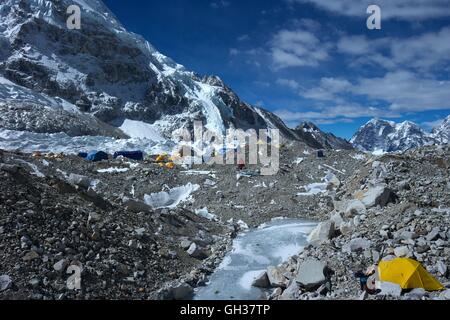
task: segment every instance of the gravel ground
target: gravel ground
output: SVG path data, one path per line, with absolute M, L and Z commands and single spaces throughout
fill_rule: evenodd
M 121 159 L 92 163 L 75 156 L 34 155 L 0 151 L 0 236 L 0 255 L 3 262 L 0 266 L 0 299 L 177 299 L 190 297 L 193 287 L 205 284 L 207 277 L 221 261 L 233 238 L 242 228 L 258 226 L 276 217 L 302 218 L 325 222 L 339 214 L 341 219 L 318 245 L 312 246 L 280 267 L 285 271 L 287 286 L 294 284 L 299 264 L 313 257 L 325 263 L 334 273 L 330 276 L 331 288 L 311 291 L 298 287 L 291 296 L 280 288 L 274 288 L 271 298 L 314 299 L 351 299 L 359 297 L 361 291 L 353 273 L 373 263 L 374 257 L 392 255 L 395 248 L 407 245 L 408 253 L 421 262 L 445 284 L 449 273 L 437 274 L 448 262 L 448 213 L 444 210 L 450 206 L 449 186 L 448 149 L 422 149 L 402 155 L 387 155 L 376 159 L 355 151 L 326 151 L 326 158 L 318 158 L 314 151 L 300 143 L 292 143 L 282 147 L 279 172 L 273 176 L 238 176 L 239 170 L 234 166 L 195 166 L 189 170 L 178 166 L 171 170 L 163 168 L 151 161 L 137 162 Z M 154 209 L 143 202 L 144 196 L 189 184 L 199 187 L 188 199 L 174 208 Z M 364 212 L 343 212 L 345 203 L 362 197 L 381 182 L 399 197 L 392 203 L 365 208 Z M 301 195 L 309 184 L 321 182 L 327 174 L 333 178 L 324 192 L 316 195 Z M 361 250 L 343 252 L 343 247 L 354 238 L 370 240 L 370 246 Z M 434 228 L 439 228 L 439 235 L 430 242 L 423 241 Z M 77 278 L 81 278 L 81 290 L 71 290 L 68 286 Z M 194 213 L 205 208 L 215 219 L 209 219 Z M 414 239 L 400 239 L 402 232 L 411 230 Z M 256 173 L 259 167 L 249 166 L 244 172 Z M 109 168 L 117 168 L 125 172 L 98 172 Z M 420 251 L 431 248 L 417 257 L 417 246 L 422 246 Z M 67 269 L 80 271 L 71 277 Z

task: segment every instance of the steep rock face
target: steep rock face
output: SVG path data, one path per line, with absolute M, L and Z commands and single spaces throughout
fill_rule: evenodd
M 94 117 L 80 113 L 72 113 L 62 109 L 54 109 L 37 104 L 22 102 L 24 103 L 9 103 L 7 104 L 0 102 L 0 128 L 17 131 L 26 131 L 40 133 L 54 133 L 65 132 L 70 136 L 83 136 L 87 135 L 96 136 L 109 136 L 117 138 L 128 138 L 123 132 L 116 128 L 100 121 Z
M 294 130 L 298 137 L 298 139 L 305 141 L 309 145 L 314 148 L 321 149 L 340 149 L 349 150 L 353 149 L 353 145 L 344 139 L 339 138 L 330 133 L 326 133 L 322 131 L 314 124 L 310 122 L 303 122 Z
M 432 135 L 439 143 L 444 144 L 450 143 L 450 114 L 440 125 L 433 129 Z
M 408 121 L 398 124 L 394 122 L 377 119 L 373 119 L 359 129 L 357 133 L 351 138 L 351 143 L 358 148 L 367 151 L 375 151 L 379 150 L 387 152 L 401 151 L 435 143 L 435 139 L 416 124 L 412 122 Z
M 200 77 L 157 51 L 153 46 L 140 36 L 127 31 L 100 0 L 4 0 L 0 6 L 0 98 L 6 103 L 32 102 L 44 108 L 62 109 L 75 115 L 85 114 L 86 125 L 93 125 L 91 120 L 86 120 L 91 115 L 104 122 L 118 124 L 125 119 L 138 120 L 152 124 L 165 136 L 169 138 L 173 130 L 184 127 L 190 128 L 194 120 L 202 121 L 207 128 L 219 132 L 231 127 L 247 129 L 279 128 L 286 138 L 295 138 L 294 134 L 273 114 L 245 103 L 217 77 Z M 81 30 L 67 30 L 66 23 L 68 6 L 75 3 L 82 8 Z M 63 132 L 75 133 L 80 130 L 72 128 L 69 121 Z M 37 132 L 45 131 L 47 127 L 24 126 Z M 15 92 L 27 94 L 10 94 L 11 88 Z M 92 129 L 96 134 L 103 131 Z

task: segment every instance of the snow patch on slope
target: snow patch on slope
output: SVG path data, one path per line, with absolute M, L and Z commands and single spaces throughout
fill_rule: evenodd
M 46 134 L 48 133 L 35 133 L 23 131 L 17 131 L 0 129 L 0 149 L 31 153 L 35 151 L 46 152 L 53 152 L 57 153 L 62 152 L 66 154 L 76 154 L 81 151 L 101 150 L 111 154 L 118 151 L 127 150 L 141 150 L 149 154 L 169 153 L 173 150 L 174 144 L 168 141 L 159 143 L 148 139 L 139 139 L 135 138 L 129 139 L 115 139 L 110 137 L 96 136 L 89 136 L 71 137 L 64 133 Z
M 120 129 L 131 138 L 136 138 L 147 139 L 158 142 L 162 142 L 165 141 L 161 134 L 156 126 L 141 121 L 137 121 L 126 119 L 119 128 Z
M 171 189 L 167 192 L 162 191 L 158 193 L 153 193 L 149 195 L 145 195 L 144 198 L 145 203 L 149 205 L 154 209 L 169 208 L 173 208 L 177 207 L 179 203 L 191 200 L 191 194 L 199 189 L 200 187 L 199 185 L 188 183 L 187 185 L 178 187 Z

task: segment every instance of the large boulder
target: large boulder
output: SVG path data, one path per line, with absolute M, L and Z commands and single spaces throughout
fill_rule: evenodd
M 357 196 L 366 207 L 366 208 L 370 208 L 378 205 L 382 207 L 386 206 L 388 203 L 392 203 L 396 201 L 398 197 L 395 192 L 383 185 L 378 185 L 362 193 L 362 194 L 358 193 Z
M 327 265 L 323 262 L 319 261 L 315 259 L 309 259 L 300 264 L 298 268 L 297 273 L 296 282 L 302 287 L 309 291 L 312 291 L 317 289 L 323 284 L 327 282 Z
M 340 225 L 339 230 L 342 235 L 348 235 L 348 234 L 352 233 L 355 227 L 353 220 L 351 220 L 349 221 L 345 223 L 345 222 Z
M 188 300 L 192 298 L 194 291 L 192 287 L 189 284 L 177 281 L 166 286 L 165 288 L 161 289 L 158 293 L 158 298 L 161 300 Z
M 394 253 L 396 257 L 406 257 L 410 256 L 410 251 L 407 246 L 401 246 L 394 249 Z
M 266 288 L 270 287 L 270 283 L 267 272 L 265 271 L 264 271 L 253 280 L 252 285 L 254 287 L 262 288 Z
M 206 259 L 208 256 L 206 252 L 195 243 L 192 243 L 187 251 L 188 254 L 192 257 L 197 259 L 202 260 Z
M 297 282 L 296 281 L 292 281 L 292 283 L 286 288 L 278 299 L 279 300 L 298 300 L 300 292 L 300 288 Z
M 91 185 L 91 181 L 88 177 L 81 175 L 71 173 L 67 179 L 67 182 L 72 185 L 77 186 L 83 189 L 87 190 L 89 189 Z
M 371 243 L 369 240 L 362 238 L 356 238 L 351 240 L 346 244 L 342 247 L 342 251 L 348 253 L 357 252 L 361 252 L 371 247 Z
M 331 216 L 330 220 L 334 225 L 335 230 L 339 230 L 340 226 L 344 223 L 344 221 L 340 213 L 338 211 Z
M 318 224 L 318 225 L 311 233 L 308 238 L 308 241 L 314 246 L 318 246 L 330 239 L 334 237 L 335 233 L 335 227 L 333 222 L 331 221 L 326 221 Z
M 269 282 L 272 287 L 285 288 L 286 288 L 287 284 L 287 280 L 285 276 L 283 275 L 284 271 L 283 269 L 272 266 L 267 267 L 267 275 Z
M 8 289 L 12 286 L 12 282 L 11 278 L 7 275 L 1 275 L 0 278 L 0 292 Z
M 441 298 L 445 300 L 450 300 L 450 289 L 446 289 L 448 290 L 443 291 L 440 295 Z
M 359 200 L 351 200 L 346 203 L 345 210 L 344 212 L 345 216 L 350 217 L 357 215 L 361 215 L 366 214 L 366 207 L 364 203 Z
M 144 202 L 128 198 L 129 197 L 124 197 L 122 200 L 126 210 L 132 212 L 136 213 L 147 212 L 151 212 L 152 210 L 152 208 L 145 203 Z
M 382 291 L 378 294 L 384 296 L 391 296 L 395 298 L 399 298 L 401 296 L 402 290 L 401 286 L 395 283 L 387 282 L 383 282 L 380 282 L 379 289 Z

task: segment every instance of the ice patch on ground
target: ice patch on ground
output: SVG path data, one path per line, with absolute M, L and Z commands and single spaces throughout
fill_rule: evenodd
M 194 170 L 188 170 L 186 171 L 181 171 L 181 173 L 188 175 L 209 175 L 213 173 L 212 171 L 208 171 Z
M 301 193 L 297 193 L 297 196 L 311 196 L 321 194 L 326 192 L 327 190 L 328 183 L 313 183 L 303 187 L 306 191 Z
M 149 205 L 154 209 L 169 208 L 175 208 L 179 203 L 191 200 L 191 194 L 199 189 L 200 187 L 199 185 L 188 183 L 187 185 L 174 188 L 166 192 L 153 193 L 149 195 L 145 195 L 144 198 L 145 203 Z
M 207 208 L 206 207 L 204 208 L 195 210 L 195 214 L 197 214 L 197 215 L 212 221 L 212 220 L 216 220 L 217 216 L 214 214 L 209 212 Z
M 101 169 L 97 170 L 98 173 L 121 173 L 129 171 L 129 168 L 117 168 L 111 167 L 113 168 Z
M 381 149 L 376 149 L 371 153 L 375 156 L 381 156 L 387 153 L 387 152 Z
M 364 154 L 353 154 L 355 155 L 350 155 L 350 157 L 356 160 L 362 161 L 366 160 L 366 158 Z
M 263 292 L 260 288 L 251 287 L 252 281 L 271 265 L 275 266 L 286 260 L 290 256 L 297 254 L 307 245 L 307 235 L 315 228 L 317 224 L 309 221 L 286 219 L 278 219 L 268 223 L 263 227 L 252 229 L 240 234 L 234 241 L 232 249 L 225 257 L 223 261 L 213 274 L 208 282 L 207 286 L 196 289 L 196 293 L 195 300 L 256 300 L 261 298 Z
M 245 290 L 251 290 L 253 281 L 262 273 L 266 271 L 264 270 L 257 270 L 253 271 L 249 271 L 245 273 L 244 274 L 239 280 L 239 285 Z
M 312 183 L 308 185 L 301 187 L 305 189 L 305 192 L 297 193 L 297 196 L 312 196 L 320 194 L 323 194 L 327 192 L 327 188 L 329 184 L 332 180 L 334 176 L 329 170 L 326 175 L 322 180 L 324 182 L 316 183 Z M 336 170 L 339 172 L 339 170 L 335 169 L 332 167 L 327 165 L 328 168 Z M 319 165 L 319 169 L 321 169 L 320 167 Z

